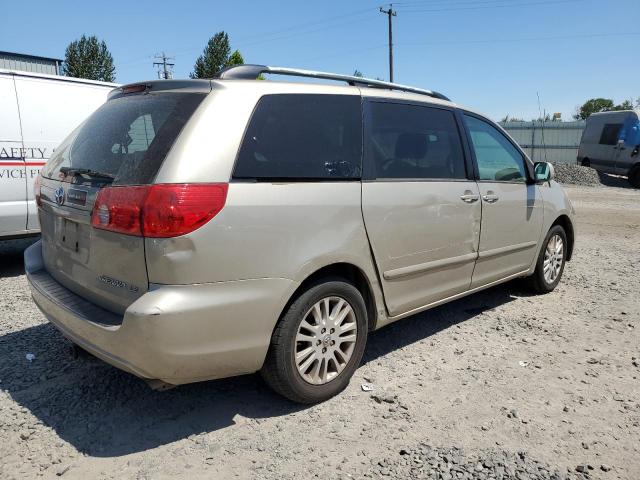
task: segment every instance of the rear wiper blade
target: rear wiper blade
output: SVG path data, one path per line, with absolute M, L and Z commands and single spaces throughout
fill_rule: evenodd
M 67 176 L 70 175 L 74 176 L 79 175 L 85 175 L 94 178 L 108 179 L 112 181 L 116 178 L 114 175 L 85 168 L 61 167 L 60 172 Z

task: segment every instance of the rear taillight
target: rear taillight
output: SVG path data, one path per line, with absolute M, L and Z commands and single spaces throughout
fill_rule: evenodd
M 224 206 L 226 200 L 228 184 L 162 184 L 143 186 L 121 186 L 105 187 L 98 193 L 92 215 L 92 225 L 96 228 L 132 235 L 159 238 L 175 237 L 192 232 L 212 219 Z
M 42 175 L 38 174 L 35 179 L 34 184 L 34 196 L 37 207 L 42 205 L 41 196 L 41 176 Z

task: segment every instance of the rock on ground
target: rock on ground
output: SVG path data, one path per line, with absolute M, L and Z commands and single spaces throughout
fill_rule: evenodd
M 595 169 L 589 167 L 585 167 L 577 165 L 557 164 L 553 164 L 556 176 L 555 179 L 560 183 L 587 186 L 600 186 L 601 182 L 600 177 Z

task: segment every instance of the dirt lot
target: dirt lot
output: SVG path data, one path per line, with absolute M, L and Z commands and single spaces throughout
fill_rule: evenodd
M 312 408 L 297 407 L 269 392 L 257 375 L 187 386 L 164 392 L 152 392 L 142 381 L 95 360 L 71 359 L 65 341 L 32 304 L 21 266 L 22 241 L 3 246 L 0 255 L 0 479 L 62 476 L 66 478 L 299 478 L 503 478 L 561 478 L 565 475 L 594 478 L 638 480 L 640 472 L 640 191 L 610 187 L 567 187 L 580 219 L 577 250 L 557 291 L 542 297 L 531 296 L 515 281 L 397 323 L 372 335 L 362 364 L 348 389 L 338 397 Z M 371 383 L 373 392 L 362 391 L 362 383 Z M 456 466 L 472 464 L 471 472 Z

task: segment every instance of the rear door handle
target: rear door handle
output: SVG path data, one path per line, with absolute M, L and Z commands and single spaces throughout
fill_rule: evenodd
M 460 196 L 461 200 L 468 204 L 476 202 L 479 198 L 479 195 L 474 194 L 470 193 L 466 193 Z
M 496 195 L 491 193 L 489 193 L 482 196 L 483 200 L 488 203 L 494 203 L 498 201 L 499 199 L 500 198 Z

